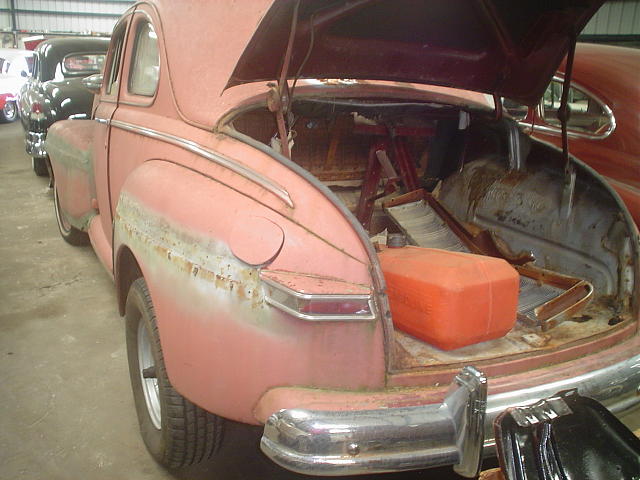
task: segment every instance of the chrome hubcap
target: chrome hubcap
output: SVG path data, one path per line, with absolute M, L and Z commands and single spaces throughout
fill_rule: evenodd
M 7 102 L 3 108 L 3 112 L 6 118 L 13 118 L 15 115 L 16 111 L 16 107 L 14 103 L 12 102 Z
M 139 373 L 148 413 L 153 424 L 156 429 L 161 429 L 161 413 L 158 382 L 155 374 L 151 379 L 149 373 L 155 371 L 155 362 L 152 351 L 151 340 L 143 322 L 140 320 L 138 328 L 138 357 Z

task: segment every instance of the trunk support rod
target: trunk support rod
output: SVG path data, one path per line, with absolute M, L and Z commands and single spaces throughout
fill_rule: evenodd
M 560 106 L 557 112 L 557 116 L 561 123 L 562 137 L 562 152 L 564 167 L 564 187 L 562 197 L 561 212 L 561 218 L 568 219 L 571 213 L 575 190 L 576 173 L 574 165 L 570 162 L 568 140 L 567 123 L 570 117 L 570 111 L 568 102 L 568 98 L 572 77 L 572 73 L 577 37 L 576 33 L 572 30 L 569 35 L 569 49 L 567 55 L 564 80 Z
M 296 35 L 300 0 L 296 0 L 293 10 L 291 28 L 286 51 L 277 85 L 270 84 L 270 89 L 267 99 L 267 104 L 270 111 L 275 113 L 278 130 L 278 134 L 280 138 L 280 150 L 283 155 L 290 159 L 291 155 L 289 144 L 289 137 L 287 124 L 285 116 L 289 111 L 290 101 L 289 88 L 287 79 L 292 55 L 293 45 Z
M 577 38 L 574 32 L 571 31 L 569 41 L 569 48 L 567 56 L 561 101 L 560 107 L 557 112 L 557 116 L 561 123 L 562 133 L 562 146 L 565 169 L 569 163 L 567 124 L 570 117 L 570 111 L 568 103 L 568 98 L 572 77 L 572 73 L 575 51 L 576 42 Z

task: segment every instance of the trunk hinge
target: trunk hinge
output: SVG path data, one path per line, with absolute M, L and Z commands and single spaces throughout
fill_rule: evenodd
M 276 85 L 269 84 L 270 88 L 267 99 L 267 104 L 270 111 L 275 113 L 280 143 L 280 150 L 283 155 L 290 159 L 291 155 L 289 143 L 289 131 L 287 119 L 291 101 L 288 80 L 288 73 L 291 61 L 294 39 L 295 41 L 298 19 L 298 15 L 300 0 L 297 0 L 294 5 L 290 32 L 286 52 L 283 60 L 281 72 Z
M 561 207 L 561 218 L 566 219 L 570 216 L 574 199 L 576 175 L 575 165 L 570 162 L 568 140 L 567 123 L 570 117 L 570 111 L 568 102 L 568 98 L 572 77 L 572 73 L 577 37 L 575 31 L 571 31 L 569 37 L 569 48 L 567 56 L 564 80 L 560 106 L 557 112 L 557 116 L 561 124 L 562 136 L 562 155 L 564 167 L 564 186 L 562 194 Z

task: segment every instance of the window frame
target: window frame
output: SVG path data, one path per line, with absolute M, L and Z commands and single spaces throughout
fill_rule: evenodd
M 98 74 L 103 70 L 107 62 L 107 52 L 99 51 L 82 51 L 80 52 L 73 52 L 65 55 L 60 62 L 61 69 L 62 75 L 66 78 L 74 78 L 83 77 L 91 75 Z M 67 71 L 65 67 L 65 62 L 68 58 L 76 56 L 81 56 L 83 55 L 89 55 L 104 56 L 103 65 L 103 69 L 97 71 L 93 70 L 87 71 L 88 70 L 76 72 Z
M 131 48 L 130 58 L 127 73 L 127 83 L 126 92 L 127 96 L 149 99 L 153 99 L 156 97 L 160 84 L 161 66 L 160 41 L 156 28 L 150 18 L 146 14 L 142 17 L 134 19 L 133 26 L 134 30 L 133 40 Z M 153 94 L 144 94 L 132 91 L 132 87 L 133 73 L 135 72 L 136 62 L 139 45 L 140 45 L 139 40 L 141 34 L 141 30 L 144 25 L 149 25 L 156 36 L 156 43 L 158 58 L 158 75 Z
M 114 48 L 109 47 L 109 53 L 105 61 L 105 66 L 102 95 L 104 97 L 115 99 L 119 98 L 120 83 L 122 72 L 122 59 L 126 47 L 127 33 L 129 29 L 129 19 L 125 18 L 122 22 L 114 28 L 114 35 L 112 35 L 112 44 Z
M 570 88 L 576 89 L 584 95 L 597 102 L 610 121 L 606 130 L 600 133 L 590 132 L 577 130 L 568 126 L 567 131 L 567 136 L 575 138 L 582 138 L 598 140 L 604 139 L 610 136 L 616 128 L 616 120 L 612 110 L 602 99 L 577 83 L 571 82 Z M 542 123 L 537 122 L 534 126 L 534 131 L 538 131 L 556 134 L 561 134 L 562 130 L 561 127 L 548 123 L 544 116 L 544 94 L 540 101 L 536 107 L 536 116 Z M 564 86 L 564 77 L 555 75 L 550 82 L 558 82 Z M 528 122 L 527 126 L 532 126 Z

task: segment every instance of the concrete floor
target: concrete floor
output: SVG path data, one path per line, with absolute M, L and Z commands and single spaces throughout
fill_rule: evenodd
M 73 247 L 62 241 L 57 229 L 48 179 L 34 176 L 28 156 L 24 153 L 21 123 L 0 124 L 0 309 L 0 480 L 67 479 L 269 479 L 310 478 L 291 474 L 275 466 L 258 451 L 256 441 L 251 450 L 235 451 L 230 448 L 224 451 L 221 462 L 170 474 L 153 461 L 146 451 L 139 434 L 128 377 L 123 321 L 117 312 L 113 284 L 90 247 Z M 380 476 L 384 479 L 455 479 L 450 468 Z M 236 429 L 228 435 L 247 435 Z M 222 472 L 214 475 L 215 467 Z

